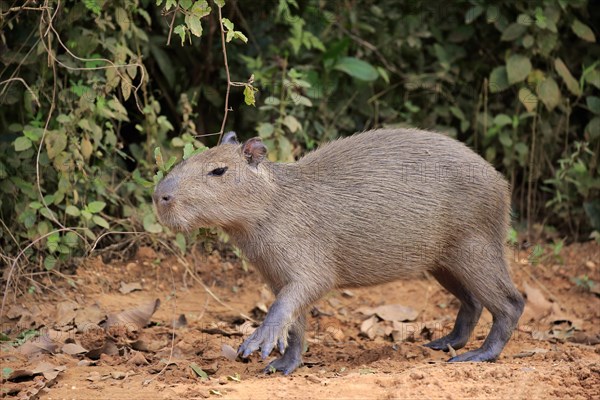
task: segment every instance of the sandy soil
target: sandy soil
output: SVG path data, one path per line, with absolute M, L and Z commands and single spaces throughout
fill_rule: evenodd
M 161 257 L 148 248 L 141 248 L 135 258 L 125 263 L 105 263 L 95 258 L 82 263 L 73 279 L 77 288 L 47 281 L 55 290 L 44 297 L 28 295 L 16 300 L 2 321 L 2 332 L 12 339 L 25 329 L 33 329 L 52 338 L 54 345 L 46 348 L 39 336 L 30 341 L 35 347 L 3 345 L 1 355 L 3 373 L 2 397 L 10 398 L 71 399 L 191 399 L 210 398 L 237 399 L 313 399 L 328 398 L 393 399 L 460 399 L 464 398 L 525 399 L 567 398 L 572 399 L 600 399 L 600 297 L 570 279 L 584 275 L 600 283 L 600 245 L 589 243 L 572 245 L 562 250 L 559 258 L 548 254 L 537 265 L 527 262 L 527 253 L 514 253 L 511 268 L 517 285 L 528 297 L 527 307 L 518 330 L 496 363 L 446 364 L 447 354 L 422 347 L 428 340 L 450 330 L 459 304 L 431 278 L 396 282 L 379 287 L 333 292 L 317 303 L 310 315 L 304 366 L 288 377 L 277 375 L 266 376 L 261 372 L 265 365 L 256 355 L 247 362 L 226 359 L 223 346 L 237 348 L 250 328 L 241 314 L 260 321 L 272 299 L 255 270 L 244 271 L 240 262 L 231 256 L 223 259 L 216 253 L 205 259 L 190 258 L 195 274 L 211 288 L 222 304 L 213 299 L 177 259 Z M 372 319 L 370 328 L 363 323 L 368 317 L 356 310 L 384 304 L 400 304 L 418 311 L 416 319 L 402 324 Z M 118 324 L 107 330 L 90 328 L 105 319 L 124 318 L 120 312 L 130 309 L 128 316 L 142 314 L 157 298 L 162 302 L 154 314 L 142 315 L 151 322 L 127 332 L 117 331 Z M 471 340 L 464 351 L 481 346 L 492 318 L 485 312 Z M 84 352 L 105 343 L 107 336 L 115 343 L 112 349 L 93 354 Z

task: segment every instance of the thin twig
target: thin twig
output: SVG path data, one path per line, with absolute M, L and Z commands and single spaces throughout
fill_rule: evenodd
M 22 83 L 30 93 L 32 96 L 38 107 L 42 107 L 41 106 L 40 102 L 37 96 L 22 78 L 18 77 L 14 77 L 0 82 L 0 85 L 5 85 L 9 86 L 7 84 L 13 81 L 18 81 Z M 4 93 L 5 89 L 1 92 Z
M 178 9 L 179 9 L 179 1 L 178 1 L 173 11 L 173 15 L 169 26 L 169 29 L 167 41 L 167 46 L 169 46 L 170 45 L 173 29 L 174 24 Z
M 229 68 L 228 63 L 227 54 L 225 36 L 225 32 L 222 17 L 221 7 L 217 7 L 218 11 L 219 25 L 221 33 L 221 39 L 222 49 L 227 80 L 227 87 L 226 91 L 224 111 L 224 115 L 221 127 L 217 144 L 220 143 L 223 135 L 228 115 L 229 107 L 229 98 L 231 85 L 231 81 Z

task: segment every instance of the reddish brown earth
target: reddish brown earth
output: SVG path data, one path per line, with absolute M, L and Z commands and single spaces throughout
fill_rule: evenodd
M 240 262 L 231 257 L 228 262 L 215 253 L 204 260 L 192 257 L 188 260 L 194 271 L 176 259 L 161 257 L 148 248 L 141 248 L 135 258 L 126 263 L 104 263 L 97 259 L 86 260 L 72 278 L 76 287 L 55 280 L 43 282 L 54 290 L 41 295 L 25 295 L 8 306 L 2 321 L 2 331 L 13 339 L 22 329 L 33 328 L 43 333 L 54 332 L 54 353 L 27 350 L 4 343 L 0 355 L 3 369 L 2 396 L 9 398 L 72 399 L 188 399 L 204 398 L 259 399 L 273 398 L 450 399 L 474 398 L 515 399 L 544 399 L 549 398 L 600 399 L 600 299 L 598 295 L 570 280 L 584 275 L 600 283 L 600 246 L 594 243 L 572 245 L 562 250 L 560 259 L 548 254 L 536 265 L 527 262 L 525 252 L 512 255 L 511 267 L 518 288 L 528 296 L 527 308 L 518 330 L 497 363 L 445 364 L 448 354 L 432 351 L 422 346 L 430 336 L 436 337 L 451 327 L 458 308 L 458 302 L 430 277 L 345 292 L 334 291 L 317 303 L 309 319 L 308 350 L 304 357 L 306 364 L 289 377 L 278 375 L 266 376 L 261 372 L 266 364 L 254 355 L 249 362 L 231 361 L 222 355 L 222 345 L 228 345 L 236 349 L 242 341 L 239 325 L 244 322 L 241 313 L 260 321 L 265 316 L 259 309 L 272 302 L 258 274 L 251 268 L 245 273 Z M 151 305 L 158 298 L 161 303 L 145 328 L 119 331 L 118 323 L 108 331 L 115 340 L 114 355 L 96 354 L 94 361 L 85 355 L 69 355 L 64 342 L 72 342 L 88 350 L 106 341 L 106 331 L 89 329 L 91 324 L 109 314 Z M 400 304 L 418 310 L 416 321 L 395 325 L 397 331 L 391 334 L 393 323 L 373 320 L 376 324 L 370 331 L 372 339 L 361 333 L 361 325 L 367 317 L 356 311 L 361 307 L 374 307 L 383 304 Z M 465 351 L 480 346 L 491 321 L 489 313 L 484 315 Z M 119 291 L 121 284 L 139 284 L 141 289 L 124 294 Z M 198 276 L 220 300 L 220 305 L 192 276 Z M 182 314 L 186 315 L 187 325 L 174 328 L 172 323 Z M 405 342 L 400 328 L 417 333 Z M 197 366 L 209 375 L 201 378 L 190 366 Z M 14 375 L 17 370 L 30 370 L 19 378 Z M 32 340 L 33 345 L 42 343 L 39 337 Z M 46 374 L 38 373 L 46 366 Z

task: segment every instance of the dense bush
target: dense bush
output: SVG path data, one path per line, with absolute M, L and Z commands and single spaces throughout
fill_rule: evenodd
M 270 158 L 289 162 L 321 142 L 374 127 L 411 126 L 442 131 L 467 143 L 508 176 L 512 185 L 515 222 L 531 227 L 536 220 L 578 240 L 600 230 L 600 97 L 600 50 L 592 22 L 599 12 L 585 1 L 442 2 L 381 0 L 262 0 L 258 2 L 207 1 L 86 0 L 36 3 L 22 8 L 1 0 L 0 63 L 0 206 L 2 259 L 7 264 L 30 243 L 23 259 L 52 269 L 57 260 L 84 253 L 98 244 L 120 243 L 121 234 L 102 236 L 107 230 L 163 232 L 153 215 L 150 196 L 154 172 L 164 173 L 176 158 L 217 142 L 217 137 L 205 135 L 221 131 L 228 81 L 221 48 L 221 27 L 216 11 L 222 6 L 232 82 L 227 129 L 234 129 L 244 138 L 259 135 L 269 144 Z M 179 234 L 173 242 L 184 251 L 186 238 Z

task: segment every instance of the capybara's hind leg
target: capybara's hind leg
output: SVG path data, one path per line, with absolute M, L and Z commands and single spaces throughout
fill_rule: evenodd
M 459 349 L 465 346 L 480 317 L 482 310 L 481 304 L 464 285 L 460 282 L 446 269 L 441 268 L 431 273 L 441 285 L 460 300 L 461 304 L 454 326 L 451 332 L 445 336 L 425 344 L 425 346 L 436 350 L 448 351 L 448 344 L 454 349 Z
M 472 270 L 473 276 L 467 281 L 472 292 L 491 313 L 493 317 L 493 322 L 490 332 L 481 347 L 475 350 L 464 353 L 450 359 L 449 362 L 470 361 L 495 361 L 509 340 L 523 311 L 524 301 L 521 295 L 514 286 L 507 270 L 506 260 L 502 259 L 491 261 L 497 265 L 490 267 L 483 276 Z

